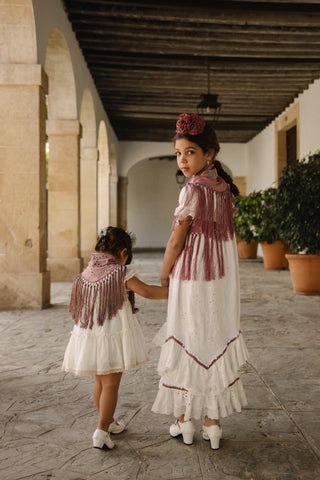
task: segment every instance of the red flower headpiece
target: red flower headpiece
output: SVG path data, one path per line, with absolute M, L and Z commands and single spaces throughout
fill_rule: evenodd
M 201 134 L 204 130 L 206 124 L 204 120 L 196 114 L 187 114 L 185 113 L 180 115 L 178 120 L 176 124 L 176 132 L 179 134 L 183 134 L 196 135 Z

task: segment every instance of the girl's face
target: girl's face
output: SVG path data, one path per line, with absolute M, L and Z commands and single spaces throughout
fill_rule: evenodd
M 189 178 L 195 175 L 205 167 L 212 162 L 213 155 L 213 151 L 211 148 L 208 152 L 204 153 L 201 147 L 194 143 L 184 138 L 176 139 L 175 146 L 178 166 L 181 170 L 185 176 Z

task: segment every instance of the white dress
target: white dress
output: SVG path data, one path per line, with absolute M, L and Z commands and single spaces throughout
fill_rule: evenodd
M 228 416 L 234 411 L 241 411 L 241 407 L 246 404 L 246 398 L 238 371 L 240 367 L 247 359 L 247 352 L 240 328 L 240 309 L 238 259 L 235 235 L 228 235 L 233 237 L 221 242 L 218 249 L 214 238 L 209 239 L 203 234 L 191 228 L 187 236 L 184 249 L 177 260 L 170 278 L 167 321 L 156 338 L 162 345 L 158 366 L 158 372 L 160 376 L 159 391 L 152 409 L 155 413 L 172 414 L 177 417 L 184 414 L 186 420 L 207 415 L 213 419 Z M 215 209 L 217 208 L 219 191 L 208 190 L 209 186 L 201 186 L 203 197 L 200 203 L 196 188 L 188 185 L 182 189 L 179 199 L 179 204 L 175 212 L 176 217 L 192 216 L 194 222 L 199 215 L 199 208 L 203 211 L 213 205 L 208 205 L 209 192 Z M 208 249 L 213 257 L 214 270 L 214 279 L 206 280 Z M 191 279 L 181 279 L 186 261 L 191 265 Z M 219 275 L 219 263 L 223 257 L 223 272 Z M 218 220 L 215 210 L 211 217 Z M 225 195 L 229 195 L 229 190 L 225 191 Z M 193 276 L 192 271 L 197 271 Z
M 102 326 L 99 326 L 95 318 L 94 319 L 92 328 L 83 328 L 79 324 L 75 325 L 71 333 L 70 339 L 65 352 L 62 369 L 67 372 L 72 372 L 77 375 L 92 375 L 96 374 L 101 375 L 124 371 L 145 363 L 148 359 L 147 357 L 143 333 L 136 315 L 132 311 L 132 306 L 127 297 L 122 307 L 109 321 L 107 317 Z M 132 267 L 127 266 L 125 280 L 126 281 L 136 275 Z

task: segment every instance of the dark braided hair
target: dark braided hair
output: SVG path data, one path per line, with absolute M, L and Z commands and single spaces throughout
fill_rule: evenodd
M 205 154 L 208 150 L 213 149 L 214 151 L 214 165 L 217 170 L 218 175 L 222 178 L 229 184 L 231 193 L 235 196 L 239 196 L 239 191 L 238 187 L 234 184 L 232 178 L 223 168 L 220 162 L 215 159 L 216 156 L 220 150 L 219 142 L 216 134 L 212 127 L 206 123 L 205 127 L 202 133 L 195 135 L 191 135 L 187 133 L 177 133 L 174 138 L 174 142 L 179 139 L 183 138 L 198 145 L 203 151 Z
M 125 264 L 130 264 L 132 260 L 132 242 L 129 234 L 122 228 L 109 226 L 103 233 L 100 237 L 95 247 L 95 251 L 100 252 L 108 252 L 114 256 L 119 257 L 120 253 L 123 249 L 127 249 L 128 258 Z

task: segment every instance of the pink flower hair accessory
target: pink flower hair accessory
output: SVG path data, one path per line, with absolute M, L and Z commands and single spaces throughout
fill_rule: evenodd
M 196 135 L 201 134 L 204 130 L 206 124 L 204 120 L 196 114 L 189 114 L 185 113 L 180 115 L 178 120 L 176 124 L 176 132 L 179 134 L 183 134 Z

